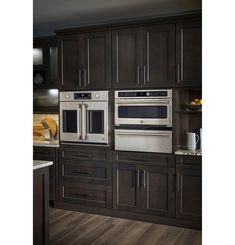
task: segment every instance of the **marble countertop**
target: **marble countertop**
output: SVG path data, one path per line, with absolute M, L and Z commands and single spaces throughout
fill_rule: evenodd
M 53 161 L 47 161 L 37 160 L 33 160 L 33 170 L 39 169 L 40 168 L 47 167 L 53 165 Z
M 197 156 L 202 156 L 202 154 L 201 150 L 189 151 L 191 150 L 178 149 L 180 150 L 175 151 L 175 155 L 182 155 Z
M 50 141 L 40 140 L 34 140 L 33 142 L 33 146 L 38 146 L 53 147 L 59 147 L 59 140 Z

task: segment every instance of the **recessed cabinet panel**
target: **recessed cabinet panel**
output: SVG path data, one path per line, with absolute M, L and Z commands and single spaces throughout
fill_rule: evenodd
M 131 29 L 127 30 L 123 30 L 113 31 L 112 36 L 112 72 L 113 70 L 112 76 L 113 86 L 116 88 L 134 88 L 140 86 L 141 73 L 140 54 L 141 50 L 141 46 L 140 29 Z
M 57 81 L 58 79 L 58 47 L 56 46 L 52 47 L 49 47 L 50 58 L 50 62 L 49 66 L 50 70 L 50 74 L 49 74 L 51 82 L 52 81 Z
M 174 25 L 159 25 L 159 26 L 144 28 L 143 35 L 144 39 L 143 54 L 143 60 L 144 58 L 143 65 L 144 87 L 168 87 L 173 85 L 174 83 L 175 56 L 175 29 Z

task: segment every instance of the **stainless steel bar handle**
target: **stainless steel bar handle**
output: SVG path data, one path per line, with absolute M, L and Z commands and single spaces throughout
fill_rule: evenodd
M 140 188 L 140 172 L 141 171 L 137 170 L 137 188 Z
M 86 69 L 84 69 L 84 87 L 86 87 Z
M 79 87 L 82 87 L 81 80 L 81 70 L 80 68 L 78 72 L 79 74 Z
M 149 41 L 149 32 L 147 32 L 147 82 L 149 82 L 149 65 L 150 61 L 148 60 L 150 60 L 150 56 Z
M 137 69 L 137 78 L 138 86 L 140 83 L 140 73 L 139 75 L 140 68 L 138 64 Z
M 132 131 L 124 132 L 120 132 L 116 131 L 115 134 L 118 135 L 130 135 L 145 136 L 156 136 L 167 137 L 170 135 L 166 133 L 157 133 L 141 132 L 130 132 Z
M 77 115 L 77 130 L 78 138 L 81 139 L 81 123 L 82 125 L 81 120 L 81 111 L 82 105 L 80 104 L 78 104 Z
M 180 83 L 180 64 L 177 64 L 177 82 Z
M 181 173 L 177 172 L 177 192 L 180 192 L 180 174 Z
M 144 84 L 146 84 L 146 66 L 144 64 L 144 75 L 143 73 L 144 77 Z
M 64 70 L 63 67 L 64 69 L 63 56 L 63 40 L 61 43 L 61 78 L 62 82 L 61 80 L 63 86 L 64 83 L 64 73 L 63 75 Z
M 142 99 L 137 100 L 139 99 L 134 100 L 136 99 L 130 100 L 126 99 L 120 100 L 116 99 L 115 102 L 117 104 L 124 104 L 128 105 L 135 104 L 141 104 L 139 105 L 144 106 L 146 104 L 156 104 L 154 105 L 161 104 L 169 104 L 170 102 L 170 100 L 165 100 L 149 99 L 144 99 L 140 100 Z
M 82 104 L 82 138 L 84 141 L 87 137 L 86 132 L 86 109 L 87 105 L 86 104 Z
M 146 176 L 146 171 L 144 169 L 143 174 L 143 186 L 145 189 L 146 185 L 146 179 L 145 174 Z

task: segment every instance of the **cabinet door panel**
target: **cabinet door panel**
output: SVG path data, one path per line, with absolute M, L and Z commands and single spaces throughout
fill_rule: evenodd
M 144 36 L 143 54 L 144 62 L 144 87 L 168 87 L 173 85 L 174 83 L 175 56 L 175 29 L 174 25 L 161 25 L 157 26 L 144 28 L 143 34 Z
M 141 66 L 140 62 L 141 42 L 140 29 L 130 29 L 126 30 L 121 30 L 113 31 L 112 36 L 112 72 L 113 70 L 112 76 L 113 88 L 132 88 L 140 86 L 140 80 L 141 72 L 140 70 Z
M 138 199 L 137 188 L 137 173 L 135 165 L 121 164 L 115 164 L 114 162 L 114 171 L 113 175 L 114 185 L 114 208 L 117 209 L 129 211 L 135 211 L 137 210 L 138 202 L 137 197 Z
M 141 193 L 142 197 L 141 199 L 143 212 L 148 214 L 173 217 L 174 213 L 174 170 L 172 169 L 161 168 L 151 167 L 152 168 L 145 167 L 145 169 L 143 172 L 143 177 L 141 181 Z
M 110 75 L 111 65 L 111 60 L 110 56 L 111 50 L 111 39 L 110 32 L 102 32 L 96 33 L 86 34 L 84 43 L 85 47 L 84 64 L 85 69 L 84 71 L 84 77 L 83 77 L 86 88 L 97 89 L 106 89 L 110 88 L 110 83 L 111 79 Z
M 176 29 L 176 47 L 177 73 L 177 86 L 200 86 L 202 78 L 202 31 L 200 22 L 187 22 L 185 23 L 177 24 Z
M 201 220 L 202 206 L 202 186 L 201 169 L 179 169 L 177 174 L 178 176 L 178 181 L 177 200 L 176 217 L 180 219 L 197 220 Z
M 81 81 L 81 73 L 80 75 L 81 69 L 80 71 L 79 56 L 81 56 L 82 55 L 80 50 L 79 49 L 79 43 L 78 38 L 74 37 L 70 39 L 64 39 L 60 42 L 61 46 L 61 75 L 60 73 L 61 77 L 62 90 L 65 89 L 76 89 L 82 86 Z

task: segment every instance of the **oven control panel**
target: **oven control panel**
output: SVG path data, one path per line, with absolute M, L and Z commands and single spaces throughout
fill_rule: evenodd
M 115 91 L 115 98 L 145 98 L 149 97 L 156 98 L 161 98 L 172 97 L 172 90 L 133 90 L 131 91 Z

